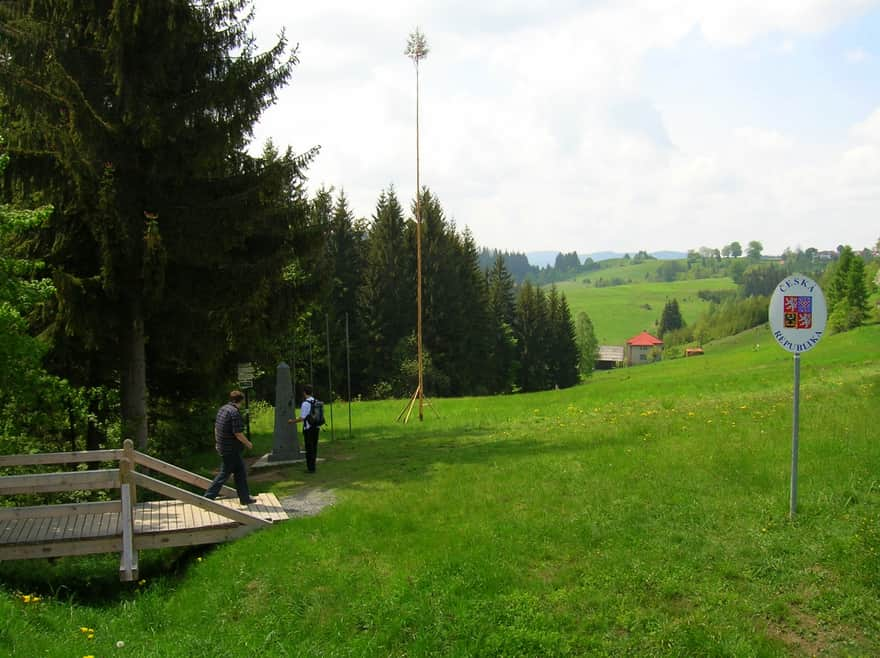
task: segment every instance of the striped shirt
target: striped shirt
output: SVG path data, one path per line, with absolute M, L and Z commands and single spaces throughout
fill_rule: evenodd
M 227 403 L 221 407 L 218 411 L 215 422 L 215 443 L 217 451 L 220 455 L 229 454 L 243 450 L 243 445 L 235 436 L 236 433 L 242 433 L 244 429 L 243 419 L 237 407 L 231 403 Z

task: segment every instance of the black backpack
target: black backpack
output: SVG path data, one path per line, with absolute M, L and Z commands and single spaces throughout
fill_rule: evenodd
M 319 427 L 325 424 L 325 419 L 324 415 L 323 402 L 314 398 L 310 401 L 310 410 L 308 416 L 308 420 L 310 427 Z

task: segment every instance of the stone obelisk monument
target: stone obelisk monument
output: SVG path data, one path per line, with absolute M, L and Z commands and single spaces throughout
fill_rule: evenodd
M 268 462 L 292 461 L 300 459 L 300 449 L 297 429 L 298 425 L 294 422 L 295 418 L 295 403 L 290 370 L 289 366 L 282 362 L 277 366 L 276 377 L 275 417 L 272 452 L 268 456 Z

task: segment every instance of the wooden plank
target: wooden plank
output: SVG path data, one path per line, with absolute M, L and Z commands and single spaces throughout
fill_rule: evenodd
M 190 485 L 206 490 L 211 484 L 213 480 L 199 475 L 140 452 L 135 451 L 135 459 L 136 463 L 145 467 L 175 478 Z M 224 485 L 221 489 L 221 495 L 228 496 L 232 496 L 237 495 L 235 489 Z
M 54 541 L 58 541 L 66 524 L 66 519 L 63 517 L 46 517 L 49 524 L 45 531 L 47 539 L 50 539 Z
M 64 540 L 70 533 L 70 527 L 74 525 L 76 520 L 75 514 L 70 516 L 58 517 L 53 517 L 58 521 L 58 526 L 56 534 L 56 538 L 59 540 Z
M 21 537 L 20 541 L 27 543 L 32 543 L 41 541 L 43 538 L 43 525 L 47 523 L 47 519 L 37 519 L 32 522 L 27 530 L 28 534 Z
M 0 560 L 12 560 L 83 555 L 98 553 L 121 552 L 121 537 L 111 537 L 97 539 L 60 542 L 45 542 L 34 544 L 0 545 Z
M 96 527 L 99 526 L 100 520 L 100 514 L 91 514 L 83 516 L 83 523 L 80 532 L 79 538 L 82 539 L 95 536 L 96 532 Z
M 72 529 L 71 528 L 70 538 L 79 538 L 83 536 L 83 529 L 87 520 L 90 516 L 85 514 L 81 514 L 76 517 L 75 523 Z
M 269 525 L 269 522 L 254 516 L 246 512 L 227 507 L 220 503 L 177 487 L 140 473 L 134 472 L 132 476 L 137 485 L 167 496 L 174 499 L 181 500 L 229 518 L 244 524 L 255 525 Z
M 91 471 L 78 471 L 58 473 L 35 474 L 0 477 L 0 495 L 22 494 L 80 490 L 85 489 L 110 489 L 118 487 L 118 469 L 103 469 Z
M 8 531 L 2 535 L 3 543 L 13 543 L 17 542 L 17 538 L 21 535 L 23 528 L 29 521 L 28 519 L 19 519 L 9 523 Z
M 185 519 L 187 528 L 190 529 L 197 527 L 195 510 L 198 509 L 191 505 L 185 505 L 185 512 L 186 516 Z
M 117 461 L 122 455 L 122 449 L 107 449 L 105 450 L 83 451 L 9 455 L 0 455 L 0 467 L 40 465 L 90 463 L 94 462 Z
M 117 534 L 121 536 L 121 532 L 119 526 L 119 514 L 102 513 L 101 533 L 102 536 L 116 535 Z
M 0 544 L 6 543 L 12 535 L 12 534 L 16 529 L 16 525 L 21 522 L 19 519 L 10 519 L 12 520 L 0 521 Z
M 30 519 L 25 519 L 18 529 L 18 533 L 12 538 L 15 543 L 25 542 L 33 527 L 37 521 Z
M 134 547 L 139 550 L 221 543 L 242 537 L 258 529 L 254 526 L 235 525 L 227 527 L 217 527 L 198 530 L 191 530 L 176 532 L 167 532 L 144 535 L 134 535 Z
M 98 513 L 105 511 L 117 510 L 119 505 L 118 501 L 102 501 L 100 502 L 93 502 L 20 507 L 0 508 L 0 521 L 21 518 L 40 518 L 54 516 L 75 516 L 79 514 Z
M 185 529 L 185 523 L 183 518 L 184 510 L 184 503 L 177 501 L 173 501 L 173 505 L 171 507 L 171 515 L 173 519 L 172 523 L 170 525 L 171 529 L 176 530 L 181 529 Z

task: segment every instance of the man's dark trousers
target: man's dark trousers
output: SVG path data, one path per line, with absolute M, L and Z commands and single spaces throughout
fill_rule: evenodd
M 303 429 L 304 442 L 306 453 L 306 461 L 308 472 L 315 472 L 316 468 L 317 448 L 320 429 L 319 427 Z
M 221 488 L 230 476 L 234 476 L 237 494 L 242 504 L 247 504 L 251 499 L 247 482 L 246 469 L 240 452 L 221 455 L 222 463 L 220 471 L 206 492 L 205 496 L 212 499 L 216 498 L 219 493 Z

